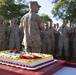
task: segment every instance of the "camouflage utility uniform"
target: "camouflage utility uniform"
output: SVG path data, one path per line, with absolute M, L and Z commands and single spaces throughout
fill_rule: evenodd
M 41 16 L 39 16 L 35 13 L 30 12 L 26 14 L 22 17 L 21 22 L 23 24 L 24 28 L 23 30 L 24 32 L 23 44 L 25 47 L 25 52 L 27 50 L 28 51 L 37 52 L 41 52 L 41 43 L 42 45 L 40 35 L 40 29 L 44 28 L 43 27 L 42 21 L 40 17 Z
M 73 57 L 76 58 L 76 26 L 74 29 L 74 37 L 73 44 L 73 48 L 74 52 L 73 53 Z M 76 60 L 76 59 L 75 58 L 75 60 Z
M 64 50 L 65 54 L 64 52 L 65 56 L 68 56 L 68 52 L 69 44 L 68 45 L 69 41 L 68 36 L 69 30 L 70 29 L 66 26 L 63 27 L 62 25 L 59 29 L 59 56 L 62 56 L 62 51 L 64 47 Z
M 55 55 L 55 37 L 56 31 L 53 27 L 49 28 L 50 32 L 50 33 L 52 36 L 51 40 L 51 44 L 52 54 Z
M 19 26 L 17 25 L 11 25 L 9 28 L 10 35 L 9 44 L 9 48 L 11 49 L 15 49 L 20 50 L 20 37 L 19 32 L 20 34 Z
M 5 48 L 5 37 L 6 27 L 4 25 L 0 25 L 0 50 L 6 49 Z
M 42 31 L 41 35 L 42 41 L 42 47 L 43 53 L 51 54 L 52 53 L 51 50 L 51 40 L 52 36 L 50 30 L 48 29 L 43 31 Z

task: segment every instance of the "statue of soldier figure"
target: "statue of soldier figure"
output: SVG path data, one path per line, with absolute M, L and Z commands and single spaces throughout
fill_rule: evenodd
M 43 28 L 43 24 L 41 19 L 39 15 L 35 14 L 39 12 L 38 11 L 41 6 L 35 1 L 31 1 L 30 4 L 30 11 L 21 18 L 21 24 L 20 28 L 23 28 L 24 35 L 22 44 L 24 45 L 24 51 L 33 52 L 41 52 L 41 44 L 42 44 L 40 36 L 40 30 L 44 29 Z

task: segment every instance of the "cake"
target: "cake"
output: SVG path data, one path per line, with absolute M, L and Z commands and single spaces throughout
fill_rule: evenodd
M 54 61 L 54 59 L 52 55 L 50 54 L 34 53 L 30 53 L 26 52 L 27 53 L 23 52 L 19 52 L 18 50 L 6 50 L 4 51 L 0 51 L 0 63 L 5 64 L 7 64 L 13 66 L 11 65 L 15 66 L 19 67 L 18 66 L 30 68 L 38 67 L 39 66 L 47 63 L 50 62 Z

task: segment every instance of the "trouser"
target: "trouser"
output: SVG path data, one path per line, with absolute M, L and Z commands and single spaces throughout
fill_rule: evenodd
M 20 41 L 10 41 L 9 46 L 10 49 L 15 49 L 20 50 Z
M 69 56 L 72 57 L 73 55 L 73 41 L 69 41 Z M 76 45 L 75 44 L 75 46 L 76 46 Z
M 0 50 L 5 50 L 5 41 L 0 41 Z
M 58 55 L 61 56 L 62 56 L 62 51 L 64 47 L 64 54 L 65 56 L 69 56 L 68 52 L 69 44 L 68 46 L 68 41 L 64 42 L 59 42 L 59 51 Z
M 58 39 L 56 39 L 55 42 L 55 58 L 57 56 L 59 51 L 58 46 Z
M 76 40 L 74 38 L 73 45 L 73 57 L 75 57 L 76 59 Z
M 55 58 L 55 40 L 52 40 L 51 47 L 52 53 Z
M 51 43 L 43 43 L 42 46 L 42 53 L 51 54 L 52 54 L 51 47 Z
M 55 50 L 55 40 L 52 40 L 51 47 L 52 50 Z

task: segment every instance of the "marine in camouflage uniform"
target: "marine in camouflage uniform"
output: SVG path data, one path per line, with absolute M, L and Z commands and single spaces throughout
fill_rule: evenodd
M 10 36 L 9 41 L 9 49 L 12 50 L 10 49 L 15 49 L 20 50 L 20 33 L 19 26 L 17 24 L 17 19 L 15 18 L 13 18 L 11 22 L 11 26 L 9 28 L 9 32 Z
M 74 27 L 72 23 L 70 23 L 69 26 L 70 29 L 69 34 L 70 32 L 69 37 L 69 55 L 72 59 L 73 55 L 73 45 L 74 33 Z
M 24 35 L 23 28 L 21 28 L 19 27 L 20 31 L 20 50 L 23 51 L 24 46 L 22 44 L 23 39 Z M 20 25 L 18 25 L 21 26 L 21 22 Z
M 6 28 L 4 24 L 2 23 L 4 22 L 2 17 L 0 17 L 0 50 L 5 50 L 5 36 Z
M 7 30 L 9 30 L 9 26 L 6 26 L 6 40 L 5 38 L 6 42 L 5 46 L 6 50 L 9 50 L 9 36 L 11 35 L 8 35 L 9 31 Z
M 67 21 L 63 20 L 63 24 L 59 29 L 59 53 L 58 54 L 60 58 L 62 55 L 62 51 L 64 47 L 64 53 L 67 58 L 69 56 L 68 52 L 69 44 L 68 45 L 69 41 L 68 37 L 69 33 L 69 27 L 66 26 L 66 22 Z
M 73 51 L 74 49 L 73 54 L 74 59 L 76 62 L 76 27 L 74 27 L 74 35 L 73 46 Z
M 50 34 L 52 35 L 51 42 L 51 48 L 53 56 L 55 56 L 55 34 L 57 33 L 55 29 L 54 28 L 53 26 L 52 28 L 52 23 L 50 22 L 48 22 L 49 26 L 50 26 L 49 29 L 51 33 Z
M 49 28 L 48 23 L 46 23 L 45 28 L 44 32 L 43 30 L 41 34 L 42 42 L 42 52 L 43 50 L 42 54 L 43 53 L 51 54 L 52 53 L 51 50 L 51 40 L 52 36 L 50 30 L 47 28 Z
M 55 29 L 56 33 L 55 34 L 55 56 L 57 59 L 58 55 L 58 50 L 59 52 L 58 46 L 59 34 L 59 23 L 57 23 L 54 29 Z
M 24 33 L 23 42 L 22 42 L 25 47 L 25 50 L 23 51 L 37 52 L 41 52 L 41 44 L 42 44 L 40 36 L 40 30 L 44 28 L 43 27 L 42 21 L 39 15 L 35 14 L 38 13 L 39 8 L 41 7 L 36 1 L 32 1 L 31 3 L 30 1 L 30 11 L 21 18 L 21 23 L 22 23 L 20 27 L 23 28 Z

